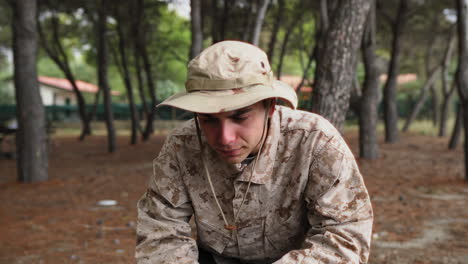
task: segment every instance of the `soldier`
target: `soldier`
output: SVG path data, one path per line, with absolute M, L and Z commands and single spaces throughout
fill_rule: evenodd
M 172 96 L 160 104 L 179 108 L 195 113 L 195 117 L 170 133 L 154 163 L 154 173 L 147 190 L 138 203 L 138 216 L 136 258 L 138 263 L 214 263 L 223 264 L 246 263 L 367 263 L 369 253 L 373 216 L 370 200 L 354 157 L 338 131 L 327 121 L 318 115 L 296 110 L 297 98 L 294 90 L 286 84 L 274 79 L 266 54 L 256 46 L 238 41 L 223 41 L 209 47 L 189 63 L 185 92 Z M 189 221 L 193 215 L 196 228 L 196 239 L 192 237 Z M 283 101 L 287 106 L 277 105 L 276 100 Z

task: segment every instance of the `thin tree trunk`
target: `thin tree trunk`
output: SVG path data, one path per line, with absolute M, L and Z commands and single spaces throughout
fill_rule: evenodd
M 280 79 L 282 72 L 283 63 L 290 37 L 293 31 L 296 26 L 300 21 L 301 20 L 304 13 L 305 12 L 297 12 L 292 16 L 291 20 L 286 28 L 284 37 L 282 42 L 281 49 L 276 72 L 277 74 L 277 78 Z M 302 0 L 297 3 L 295 10 L 300 10 L 303 5 L 303 0 Z
M 137 0 L 134 6 L 135 13 L 134 17 L 133 26 L 133 33 L 134 31 L 133 40 L 133 53 L 135 68 L 135 73 L 137 77 L 137 84 L 139 95 L 143 110 L 143 115 L 146 117 L 149 113 L 144 90 L 144 86 L 142 74 L 141 64 L 140 57 L 140 53 L 139 49 L 141 45 L 140 43 L 141 35 L 142 34 L 140 28 L 142 23 L 143 4 L 142 0 Z
M 448 115 L 448 109 L 450 101 L 452 95 L 455 90 L 455 82 L 452 83 L 452 87 L 449 89 L 448 78 L 448 68 L 451 60 L 455 45 L 455 38 L 456 30 L 451 30 L 448 43 L 444 55 L 444 59 L 442 65 L 442 92 L 443 96 L 442 99 L 442 103 L 440 111 L 440 115 L 439 130 L 438 137 L 442 137 L 446 136 L 446 131 Z
M 96 94 L 94 100 L 95 98 L 93 105 L 91 109 L 88 113 L 88 120 L 92 121 L 95 118 L 99 102 L 101 92 L 102 94 L 102 89 L 99 89 Z
M 387 78 L 384 88 L 384 110 L 385 132 L 385 142 L 392 143 L 399 141 L 398 122 L 398 110 L 396 100 L 397 79 L 399 72 L 399 61 L 401 45 L 401 35 L 407 18 L 406 17 L 408 9 L 406 0 L 400 0 L 397 16 L 396 20 L 392 26 L 393 31 L 392 52 Z
M 455 87 L 456 82 L 454 81 L 452 85 L 452 87 L 448 93 L 444 92 L 443 101 L 441 107 L 441 115 L 439 132 L 438 136 L 440 137 L 444 137 L 446 136 L 447 124 L 449 109 L 450 104 L 451 100 L 450 100 L 453 93 L 455 92 L 456 86 Z
M 377 159 L 379 156 L 379 150 L 377 138 L 378 107 L 379 91 L 378 92 L 380 82 L 379 79 L 379 74 L 375 52 L 376 47 L 375 38 L 375 0 L 373 0 L 371 6 L 368 17 L 362 43 L 362 52 L 365 71 L 365 78 L 363 86 L 360 106 L 359 121 L 359 135 L 360 157 L 367 159 Z
M 13 25 L 12 23 L 13 37 L 14 75 L 15 92 L 17 109 L 16 114 L 19 126 L 16 138 L 16 146 L 18 155 L 17 164 L 18 181 L 23 182 L 33 182 L 46 181 L 48 178 L 48 162 L 46 120 L 45 110 L 40 95 L 37 77 L 37 26 L 36 22 L 37 2 L 30 0 L 18 0 L 13 2 L 14 12 Z
M 139 126 L 139 122 L 138 113 L 134 101 L 132 84 L 130 78 L 130 73 L 128 67 L 127 57 L 123 31 L 121 21 L 119 18 L 117 22 L 117 27 L 119 42 L 119 48 L 121 60 L 122 70 L 123 70 L 122 75 L 125 85 L 129 102 L 129 105 L 131 117 L 131 143 L 132 145 L 137 143 L 137 134 Z
M 296 93 L 300 93 L 300 91 L 306 80 L 311 67 L 314 60 L 314 58 L 316 58 L 317 45 L 316 45 L 311 49 L 313 50 L 309 53 L 308 60 L 306 66 L 303 71 L 302 78 L 300 82 L 295 88 Z
M 293 20 L 291 24 L 287 27 L 282 43 L 281 48 L 278 65 L 277 70 L 277 78 L 280 79 L 282 74 L 282 71 L 283 63 L 290 37 L 291 34 L 298 21 L 299 20 Z
M 261 32 L 264 21 L 265 16 L 270 0 L 262 0 L 262 3 L 257 13 L 256 18 L 254 29 L 252 36 L 252 44 L 253 44 L 258 46 Z
M 434 128 L 435 126 L 436 128 L 440 121 L 440 112 L 438 111 L 440 103 L 440 99 L 436 89 L 435 83 L 430 87 L 432 106 L 432 118 Z
M 353 79 L 355 76 L 355 62 L 357 58 L 357 51 L 360 45 L 366 19 L 371 4 L 371 0 L 351 0 L 349 1 L 339 1 L 326 34 L 323 39 L 323 48 L 320 52 L 315 74 L 314 88 L 312 98 L 312 111 L 322 115 L 330 121 L 341 131 L 342 130 L 349 104 L 350 91 Z
M 277 41 L 278 33 L 284 17 L 284 8 L 285 4 L 284 0 L 278 0 L 278 8 L 277 10 L 275 22 L 271 33 L 271 37 L 269 42 L 267 54 L 270 62 L 273 62 L 276 43 Z
M 87 118 L 86 107 L 86 103 L 84 98 L 81 92 L 77 87 L 76 80 L 73 74 L 69 65 L 68 57 L 64 50 L 60 40 L 58 31 L 59 23 L 58 19 L 54 13 L 52 19 L 52 26 L 53 36 L 52 43 L 53 49 L 49 44 L 49 42 L 44 35 L 38 18 L 37 17 L 38 32 L 40 37 L 41 43 L 49 57 L 50 57 L 63 73 L 71 85 L 74 93 L 77 99 L 79 116 L 82 124 L 82 130 L 78 140 L 84 140 L 85 136 L 91 134 L 90 120 Z
M 139 43 L 141 44 L 140 48 L 141 56 L 143 59 L 143 63 L 146 75 L 146 79 L 147 85 L 149 91 L 151 102 L 151 106 L 148 113 L 146 122 L 146 126 L 143 135 L 143 140 L 145 141 L 149 139 L 154 130 L 153 124 L 155 113 L 155 107 L 157 103 L 156 94 L 156 87 L 153 78 L 152 68 L 147 51 L 146 42 L 142 39 L 143 41 Z
M 99 5 L 98 16 L 98 32 L 97 41 L 98 39 L 97 56 L 98 61 L 97 70 L 99 87 L 103 90 L 104 104 L 104 108 L 108 140 L 108 152 L 114 152 L 116 148 L 115 130 L 114 128 L 113 121 L 112 102 L 111 97 L 110 88 L 108 84 L 107 74 L 108 60 L 108 50 L 106 38 L 107 38 L 107 27 L 106 23 L 107 19 L 107 4 L 108 4 L 106 0 L 101 0 Z
M 456 149 L 460 141 L 461 136 L 461 132 L 463 128 L 464 124 L 463 123 L 463 114 L 462 105 L 458 103 L 457 109 L 456 120 L 453 128 L 451 137 L 449 143 L 449 149 Z
M 191 47 L 189 57 L 191 59 L 198 55 L 202 50 L 203 48 L 203 30 L 202 26 L 201 7 L 201 0 L 192 0 L 190 1 L 191 7 Z
M 211 29 L 212 43 L 216 43 L 220 41 L 221 40 L 219 26 L 220 28 L 218 21 L 220 21 L 219 11 L 218 4 L 218 0 L 212 0 L 211 3 L 211 11 L 212 15 L 211 24 Z
M 251 3 L 247 2 L 246 5 L 249 6 L 247 12 L 245 12 L 243 23 L 243 31 L 241 39 L 246 42 L 252 41 L 251 40 L 252 30 L 252 26 L 254 22 L 254 14 L 256 13 L 255 9 L 256 9 L 256 0 L 255 2 L 251 1 Z
M 462 115 L 464 127 L 465 127 L 465 142 L 464 146 L 465 160 L 465 181 L 468 181 L 468 14 L 467 16 L 468 8 L 468 0 L 457 0 L 457 10 L 458 48 L 458 67 L 456 76 L 457 82 L 457 86 L 459 94 L 460 101 L 463 106 L 459 108 L 464 110 Z
M 406 121 L 402 130 L 402 131 L 406 132 L 409 128 L 412 123 L 416 118 L 423 106 L 423 105 L 427 98 L 427 93 L 430 88 L 433 87 L 434 84 L 441 68 L 442 67 L 438 66 L 430 73 L 427 80 L 423 86 L 421 90 L 421 93 L 419 98 L 416 104 L 412 110 L 410 114 L 410 115 Z
M 226 38 L 226 30 L 229 18 L 230 5 L 229 3 L 233 1 L 231 0 L 222 0 L 223 2 L 223 14 L 221 18 L 221 23 L 219 23 L 220 40 L 225 40 Z

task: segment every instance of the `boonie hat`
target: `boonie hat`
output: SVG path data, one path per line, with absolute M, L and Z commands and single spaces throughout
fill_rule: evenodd
M 203 51 L 188 64 L 188 75 L 185 85 L 186 91 L 172 95 L 157 106 L 167 105 L 192 112 L 210 114 L 231 111 L 246 107 L 262 100 L 270 98 L 278 98 L 283 100 L 294 110 L 297 106 L 297 94 L 289 85 L 274 78 L 267 56 L 260 48 L 248 43 L 237 41 L 222 41 L 211 46 Z

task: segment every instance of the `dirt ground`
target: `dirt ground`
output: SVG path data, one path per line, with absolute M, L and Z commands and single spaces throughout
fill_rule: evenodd
M 164 136 L 155 136 L 148 142 L 130 146 L 128 137 L 118 137 L 118 151 L 113 154 L 106 153 L 106 137 L 93 136 L 80 143 L 73 137 L 52 138 L 50 145 L 50 180 L 42 183 L 22 184 L 15 182 L 16 175 L 15 160 L 0 158 L 0 264 L 59 263 L 134 263 L 136 202 L 145 190 L 145 185 L 152 172 L 152 160 L 157 154 L 163 141 Z M 463 182 L 462 150 L 447 151 L 447 139 L 411 134 L 403 134 L 399 143 L 391 145 L 381 143 L 381 158 L 375 161 L 358 160 L 371 196 L 375 213 L 374 230 L 370 263 L 376 264 L 395 263 L 402 264 L 451 263 L 468 264 L 468 184 Z M 352 149 L 357 153 L 357 135 L 351 132 L 346 138 Z M 116 206 L 98 206 L 97 201 L 110 199 L 118 201 Z

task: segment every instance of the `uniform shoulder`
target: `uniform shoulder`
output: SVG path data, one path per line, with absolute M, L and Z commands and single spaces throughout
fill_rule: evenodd
M 300 110 L 294 110 L 284 106 L 280 106 L 276 108 L 276 109 L 280 117 L 281 131 L 285 133 L 296 130 L 303 130 L 306 132 L 322 132 L 325 136 L 329 137 L 333 137 L 339 133 L 333 125 L 327 120 L 323 117 L 317 114 Z
M 170 132 L 168 136 L 196 136 L 196 129 L 194 120 L 193 118 L 191 119 L 186 121 L 181 124 L 175 128 Z

